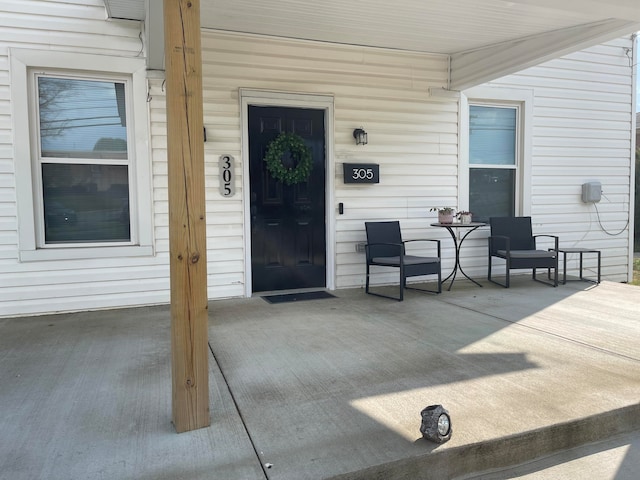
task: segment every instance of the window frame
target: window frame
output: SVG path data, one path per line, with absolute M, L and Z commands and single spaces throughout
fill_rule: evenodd
M 520 172 L 522 168 L 521 147 L 522 136 L 521 107 L 519 103 L 496 102 L 490 102 L 484 101 L 480 102 L 468 100 L 469 113 L 468 117 L 470 122 L 471 107 L 477 106 L 482 107 L 508 109 L 515 110 L 514 153 L 514 164 L 505 164 L 473 163 L 469 162 L 467 171 L 469 176 L 472 169 L 514 170 L 514 201 L 513 210 L 516 215 L 520 212 L 521 200 L 521 195 L 520 193 L 522 181 Z M 468 159 L 471 155 L 471 143 L 469 138 Z M 469 198 L 471 194 L 471 187 L 470 182 L 467 191 Z M 470 199 L 468 201 L 469 209 L 471 209 Z M 467 136 L 470 137 L 470 132 Z
M 36 248 L 40 249 L 59 248 L 77 248 L 107 246 L 138 245 L 137 222 L 131 220 L 136 219 L 135 182 L 135 153 L 130 151 L 129 143 L 134 137 L 135 133 L 132 129 L 131 78 L 122 75 L 99 74 L 56 69 L 29 68 L 28 73 L 28 79 L 31 83 L 29 99 L 30 103 L 30 139 L 32 143 L 32 151 L 34 195 L 34 219 L 36 231 Z M 39 93 L 38 83 L 39 78 L 61 78 L 108 82 L 122 82 L 125 87 L 125 109 L 127 120 L 127 159 L 108 159 L 102 160 L 68 157 L 45 157 L 42 152 L 42 135 L 40 129 Z M 93 165 L 123 165 L 128 167 L 128 183 L 129 219 L 130 239 L 126 241 L 97 241 L 54 243 L 46 243 L 45 234 L 45 218 L 43 192 L 43 178 L 42 169 L 44 164 L 61 164 L 70 165 L 74 164 Z
M 13 137 L 18 215 L 18 238 L 19 258 L 21 262 L 35 261 L 140 256 L 154 255 L 152 214 L 151 171 L 149 157 L 148 111 L 146 101 L 146 67 L 144 59 L 139 59 L 60 52 L 10 48 L 12 117 L 14 126 Z M 44 246 L 44 229 L 41 193 L 41 174 L 35 170 L 40 167 L 39 138 L 36 138 L 33 122 L 37 122 L 35 74 L 44 72 L 91 79 L 125 79 L 131 87 L 127 93 L 127 120 L 130 190 L 130 242 L 48 244 Z
M 460 98 L 459 135 L 459 194 L 458 203 L 461 210 L 469 210 L 470 176 L 470 168 L 478 168 L 478 164 L 469 164 L 469 125 L 470 105 L 475 105 L 493 107 L 518 107 L 516 126 L 516 174 L 515 215 L 531 215 L 531 192 L 533 117 L 533 104 L 534 94 L 533 90 L 490 86 L 480 86 L 463 91 Z M 497 167 L 492 165 L 483 165 L 479 168 Z

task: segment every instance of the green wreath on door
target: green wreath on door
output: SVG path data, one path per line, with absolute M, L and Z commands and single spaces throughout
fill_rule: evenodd
M 263 160 L 266 162 L 267 169 L 273 178 L 287 185 L 293 185 L 307 181 L 311 173 L 313 162 L 311 149 L 305 144 L 303 138 L 296 134 L 283 132 L 277 137 L 269 143 L 266 154 Z M 283 156 L 288 150 L 294 160 L 297 159 L 297 163 L 291 167 L 287 167 L 282 163 Z

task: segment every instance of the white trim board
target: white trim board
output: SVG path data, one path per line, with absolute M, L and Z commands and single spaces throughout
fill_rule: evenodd
M 82 258 L 97 258 L 145 255 L 154 255 L 151 192 L 152 187 L 149 156 L 148 118 L 146 100 L 146 69 L 144 60 L 98 55 L 9 48 L 11 74 L 11 98 L 14 133 L 13 141 L 17 198 L 19 247 L 20 261 L 59 260 Z M 31 68 L 56 69 L 83 72 L 117 73 L 131 76 L 132 88 L 131 96 L 133 128 L 134 176 L 136 186 L 135 209 L 138 213 L 137 227 L 138 245 L 103 247 L 77 247 L 46 249 L 37 249 L 34 217 L 36 210 L 34 202 L 32 174 L 32 148 L 29 140 L 30 130 L 28 71 Z M 22 139 L 15 138 L 16 134 L 25 135 Z

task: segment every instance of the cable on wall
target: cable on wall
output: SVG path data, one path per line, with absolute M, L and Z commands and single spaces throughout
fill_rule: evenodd
M 607 230 L 602 223 L 597 206 L 595 202 L 593 202 L 593 205 L 596 211 L 598 222 L 598 223 L 600 227 L 604 233 L 610 236 L 616 236 L 621 234 L 625 232 L 626 231 L 629 224 L 629 216 L 627 219 L 625 226 L 618 232 L 614 233 Z

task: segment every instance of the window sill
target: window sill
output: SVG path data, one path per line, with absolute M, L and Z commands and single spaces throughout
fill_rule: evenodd
M 154 256 L 153 246 L 149 245 L 147 246 L 124 246 L 102 247 L 80 247 L 58 248 L 30 250 L 20 250 L 20 262 L 27 262 L 86 259 L 110 258 Z

